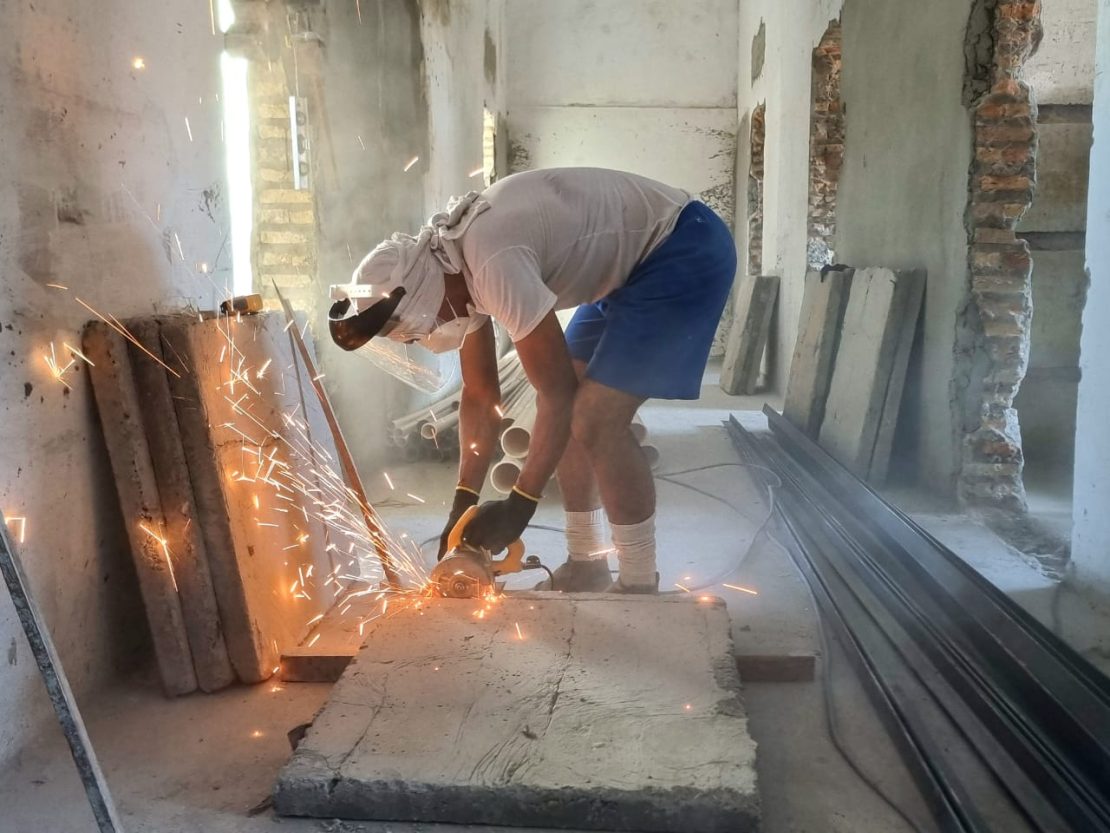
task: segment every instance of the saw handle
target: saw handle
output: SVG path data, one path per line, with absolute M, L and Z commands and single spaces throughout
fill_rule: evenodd
M 508 545 L 505 556 L 500 559 L 491 558 L 491 566 L 495 574 L 499 575 L 516 572 L 520 572 L 523 568 L 523 559 L 525 552 L 525 546 L 523 540 L 518 538 Z M 447 539 L 447 553 L 457 548 L 463 543 L 462 536 L 466 527 L 478 511 L 479 506 L 475 505 L 467 509 L 459 519 L 450 532 Z

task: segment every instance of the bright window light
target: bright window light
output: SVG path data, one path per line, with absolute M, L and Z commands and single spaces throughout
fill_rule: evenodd
M 220 32 L 227 33 L 237 20 L 232 5 L 231 0 L 216 0 L 217 18 L 217 24 Z
M 223 91 L 223 110 L 228 193 L 231 225 L 232 287 L 235 296 L 250 294 L 253 290 L 253 278 L 251 260 L 251 245 L 253 214 L 253 199 L 250 162 L 250 135 L 248 89 L 248 61 L 223 52 L 221 56 L 221 71 Z M 220 3 L 221 10 L 226 3 Z

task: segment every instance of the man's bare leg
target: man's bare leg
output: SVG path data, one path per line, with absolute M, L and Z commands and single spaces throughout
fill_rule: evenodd
M 610 547 L 605 532 L 605 519 L 590 458 L 584 446 L 571 437 L 557 470 L 557 477 L 563 498 L 568 556 L 567 562 L 555 570 L 554 589 L 567 591 L 598 592 L 608 589 L 611 582 L 607 555 Z M 580 381 L 585 377 L 585 362 L 574 361 L 574 367 Z
M 657 586 L 654 522 L 655 512 L 655 488 L 649 465 L 630 428 L 632 418 L 643 403 L 643 399 L 587 379 L 582 379 L 576 394 L 572 424 L 572 436 L 589 457 L 603 505 L 609 520 L 620 566 L 618 589 L 653 592 Z

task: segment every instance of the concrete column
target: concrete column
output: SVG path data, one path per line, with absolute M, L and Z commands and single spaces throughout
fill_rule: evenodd
M 1086 250 L 1090 287 L 1084 312 L 1080 362 L 1081 378 L 1078 395 L 1074 487 L 1072 555 L 1076 580 L 1103 595 L 1110 596 L 1110 360 L 1110 261 L 1110 192 L 1105 185 L 1110 179 L 1110 15 L 1110 0 L 1099 0 L 1094 104 L 1093 111 L 1094 137 L 1091 159 Z

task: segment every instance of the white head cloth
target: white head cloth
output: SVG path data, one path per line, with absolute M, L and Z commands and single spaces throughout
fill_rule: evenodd
M 415 236 L 397 232 L 374 248 L 360 263 L 352 275 L 352 283 L 373 286 L 375 296 L 383 297 L 399 286 L 404 286 L 406 293 L 395 313 L 402 323 L 387 336 L 401 342 L 424 336 L 434 328 L 445 290 L 443 275 L 463 272 L 465 264 L 457 241 L 476 217 L 490 207 L 474 190 L 464 196 L 451 198 L 445 211 L 434 214 Z M 360 312 L 377 301 L 365 299 L 358 302 Z

